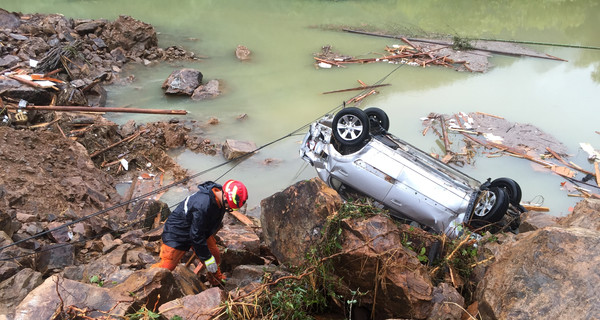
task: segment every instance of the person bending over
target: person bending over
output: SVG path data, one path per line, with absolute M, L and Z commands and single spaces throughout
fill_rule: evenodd
M 209 181 L 199 184 L 197 192 L 189 196 L 177 206 L 164 223 L 160 253 L 160 261 L 152 266 L 166 268 L 173 271 L 185 253 L 191 248 L 204 265 L 209 273 L 209 282 L 213 285 L 217 285 L 226 279 L 220 270 L 220 254 L 214 236 L 221 226 L 225 212 L 229 212 L 241 208 L 247 200 L 248 194 L 246 187 L 241 181 L 229 180 L 222 185 Z

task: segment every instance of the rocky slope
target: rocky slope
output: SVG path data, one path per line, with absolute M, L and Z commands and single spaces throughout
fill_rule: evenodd
M 209 288 L 196 259 L 188 254 L 174 272 L 149 268 L 158 258 L 162 220 L 171 212 L 163 202 L 140 198 L 130 204 L 115 191 L 115 178 L 168 174 L 173 180 L 187 176 L 166 154 L 169 147 L 182 147 L 217 155 L 221 147 L 201 137 L 201 125 L 183 122 L 115 125 L 101 118 L 66 113 L 42 112 L 30 116 L 27 124 L 0 125 L 0 319 L 73 319 L 85 317 L 101 319 L 148 316 L 154 311 L 167 320 L 178 314 L 186 319 L 209 319 L 225 312 L 235 318 L 280 316 L 286 318 L 296 312 L 333 312 L 340 318 L 372 318 L 457 319 L 481 316 L 485 319 L 594 318 L 600 309 L 597 254 L 600 202 L 592 200 L 581 201 L 570 216 L 561 219 L 532 213 L 524 219 L 519 235 L 500 234 L 477 241 L 468 238 L 445 242 L 439 257 L 425 258 L 440 237 L 398 223 L 366 203 L 346 204 L 319 180 L 302 181 L 261 201 L 260 222 L 241 214 L 228 215 L 217 237 L 223 253 L 222 266 L 229 279 L 224 287 Z M 118 79 L 119 68 L 126 62 L 150 63 L 179 56 L 190 58 L 183 50 L 158 49 L 152 27 L 124 16 L 113 22 L 73 20 L 59 15 L 24 15 L 0 11 L 1 66 L 6 69 L 28 68 L 29 59 L 47 60 L 45 53 L 80 40 L 83 57 L 94 64 L 90 69 L 71 66 L 55 75 L 79 89 L 82 104 L 94 96 L 83 88 Z M 51 104 L 53 89 L 28 88 L 14 79 L 0 79 L 0 96 L 6 104 L 26 98 L 40 104 Z M 281 301 L 275 297 L 301 297 L 302 292 L 328 292 L 326 309 L 313 310 L 302 304 L 307 300 Z M 129 153 L 130 170 L 123 170 L 118 155 Z M 73 102 L 76 94 L 58 92 L 55 98 Z M 282 292 L 280 284 L 299 290 Z M 137 36 L 122 36 L 133 27 Z M 133 136 L 112 149 L 104 148 Z M 82 122 L 88 124 L 85 130 L 77 131 Z

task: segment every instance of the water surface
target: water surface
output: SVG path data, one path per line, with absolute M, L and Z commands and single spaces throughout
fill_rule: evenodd
M 392 121 L 390 131 L 426 151 L 439 152 L 433 136 L 422 136 L 420 118 L 430 113 L 483 112 L 501 116 L 512 122 L 530 123 L 553 135 L 566 145 L 575 162 L 589 171 L 594 171 L 579 147 L 579 142 L 588 142 L 600 149 L 597 105 L 600 100 L 600 51 L 553 46 L 528 45 L 534 49 L 568 60 L 564 62 L 531 58 L 495 56 L 490 61 L 496 66 L 484 74 L 460 73 L 442 68 L 424 68 L 383 64 L 354 65 L 347 68 L 317 69 L 312 56 L 325 45 L 331 45 L 335 51 L 354 56 L 384 51 L 385 46 L 400 43 L 392 39 L 371 37 L 328 30 L 327 26 L 342 25 L 382 29 L 418 36 L 445 34 L 468 38 L 490 38 L 591 46 L 600 47 L 600 4 L 596 1 L 447 1 L 321 1 L 315 0 L 281 1 L 272 0 L 178 1 L 135 0 L 131 1 L 84 1 L 62 0 L 28 1 L 4 0 L 0 6 L 6 10 L 27 13 L 60 13 L 71 18 L 102 18 L 113 20 L 120 15 L 128 15 L 153 25 L 159 34 L 159 46 L 178 45 L 207 58 L 197 61 L 146 67 L 130 66 L 123 73 L 135 75 L 135 82 L 129 87 L 109 86 L 109 106 L 185 109 L 191 113 L 184 118 L 205 122 L 211 117 L 218 117 L 220 125 L 206 128 L 206 136 L 216 141 L 228 139 L 250 140 L 261 146 L 290 134 L 351 98 L 356 92 L 322 95 L 326 91 L 355 87 L 360 80 L 370 84 L 383 80 L 392 85 L 379 90 L 379 94 L 366 99 L 360 107 L 380 107 L 388 113 Z M 302 135 L 293 135 L 263 149 L 256 155 L 233 168 L 229 165 L 198 177 L 198 181 L 216 179 L 229 170 L 225 177 L 243 180 L 250 189 L 249 207 L 257 207 L 262 199 L 300 180 L 315 177 L 315 171 L 299 159 L 297 148 Z M 525 201 L 542 199 L 554 215 L 563 216 L 580 199 L 571 197 L 559 186 L 564 179 L 546 172 L 537 171 L 528 161 L 511 157 L 491 158 L 481 155 L 473 165 L 462 169 L 480 181 L 490 177 L 511 176 L 521 184 Z M 197 102 L 184 98 L 166 98 L 160 86 L 172 70 L 183 67 L 195 68 L 203 72 L 205 80 L 218 79 L 225 85 L 225 94 L 214 100 Z M 188 152 L 172 152 L 178 161 L 193 172 L 199 172 L 221 163 L 223 159 Z M 168 116 L 152 115 L 112 114 L 108 118 L 120 124 L 132 118 L 138 122 L 166 120 Z M 239 62 L 234 55 L 234 49 L 241 43 L 252 50 L 252 62 Z M 162 198 L 172 205 L 185 196 L 185 191 L 178 189 Z M 280 161 L 266 167 L 262 161 L 273 158 Z M 235 119 L 241 114 L 249 115 L 245 122 Z

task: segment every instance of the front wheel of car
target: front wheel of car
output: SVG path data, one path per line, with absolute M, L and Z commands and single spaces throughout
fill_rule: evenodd
M 518 206 L 520 203 L 522 196 L 522 192 L 519 184 L 515 181 L 509 178 L 500 178 L 493 180 L 490 184 L 490 186 L 495 187 L 501 188 L 505 189 L 508 194 L 510 201 L 513 205 Z
M 507 192 L 502 188 L 494 187 L 490 187 L 486 190 L 482 190 L 482 193 L 476 204 L 471 221 L 471 226 L 478 228 L 500 221 L 507 211 L 509 204 L 509 200 Z
M 332 130 L 333 128 L 333 134 L 336 140 L 343 146 L 355 146 L 360 144 L 366 140 L 369 135 L 369 121 L 365 112 L 358 108 L 352 107 L 345 108 L 338 112 L 333 119 Z

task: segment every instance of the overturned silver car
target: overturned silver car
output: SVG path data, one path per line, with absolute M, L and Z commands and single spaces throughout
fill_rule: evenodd
M 486 228 L 491 231 L 506 230 L 515 231 L 520 223 L 520 215 L 525 209 L 520 205 L 521 197 L 521 189 L 517 182 L 508 178 L 489 179 L 483 183 L 445 164 L 417 148 L 387 132 L 389 128 L 389 119 L 386 113 L 378 108 L 361 109 L 351 107 L 343 109 L 334 115 L 328 115 L 312 124 L 301 145 L 300 152 L 301 157 L 315 168 L 320 178 L 344 197 L 354 194 L 366 195 L 374 199 L 390 211 L 394 217 L 418 223 L 425 228 L 430 228 L 435 232 L 444 233 L 453 238 L 461 234 L 465 226 L 477 231 Z

